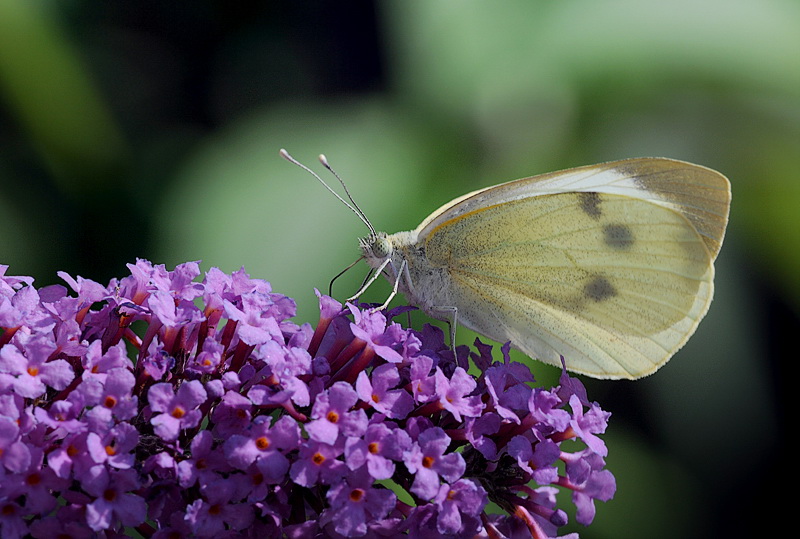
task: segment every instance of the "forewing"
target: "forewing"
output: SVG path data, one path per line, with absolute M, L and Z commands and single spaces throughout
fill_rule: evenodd
M 701 236 L 713 258 L 717 256 L 723 240 L 728 219 L 731 196 L 729 181 L 720 173 L 702 166 L 676 160 L 661 158 L 635 158 L 582 167 L 521 179 L 470 193 L 452 201 L 431 214 L 417 229 L 419 237 L 424 237 L 443 223 L 485 207 L 540 195 L 568 192 L 585 192 L 615 194 L 643 200 L 671 209 L 684 215 Z M 603 212 L 602 205 L 595 210 Z
M 447 268 L 452 280 L 452 292 L 460 323 L 498 341 L 507 341 L 532 356 L 558 366 L 560 354 L 565 356 L 568 369 L 603 378 L 636 378 L 651 373 L 665 362 L 688 339 L 707 310 L 713 291 L 713 258 L 705 238 L 682 213 L 644 199 L 615 194 L 584 192 L 571 192 L 517 199 L 467 212 L 439 225 L 422 238 L 430 265 Z

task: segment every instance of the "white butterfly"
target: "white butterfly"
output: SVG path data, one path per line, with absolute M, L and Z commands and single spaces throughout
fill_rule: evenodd
M 354 203 L 352 209 L 369 225 L 371 233 L 360 241 L 363 258 L 399 289 L 409 301 L 433 317 L 452 320 L 499 342 L 511 341 L 512 346 L 543 362 L 559 366 L 563 355 L 568 370 L 599 378 L 638 378 L 655 372 L 689 339 L 708 310 L 713 294 L 714 262 L 723 241 L 729 213 L 730 184 L 722 174 L 702 166 L 663 158 L 638 158 L 576 168 L 518 180 L 466 194 L 437 209 L 414 230 L 389 235 L 376 231 Z

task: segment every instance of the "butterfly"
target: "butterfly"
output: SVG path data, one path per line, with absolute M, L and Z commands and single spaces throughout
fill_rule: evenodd
M 560 367 L 563 356 L 567 370 L 603 379 L 635 379 L 651 374 L 663 365 L 685 344 L 709 309 L 713 295 L 714 263 L 723 241 L 728 220 L 731 194 L 729 180 L 719 172 L 691 163 L 663 158 L 635 158 L 569 169 L 525 178 L 471 192 L 446 204 L 429 215 L 415 230 L 388 234 L 376 230 L 356 204 L 347 204 L 367 225 L 371 232 L 359 241 L 362 257 L 377 274 L 383 274 L 406 299 L 433 317 L 458 323 L 498 342 L 506 342 L 535 359 Z M 309 171 L 281 149 L 281 155 Z M 333 172 L 322 155 L 321 162 Z

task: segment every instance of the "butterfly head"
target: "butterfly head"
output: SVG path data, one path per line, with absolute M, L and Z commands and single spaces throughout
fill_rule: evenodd
M 363 256 L 370 266 L 374 268 L 382 264 L 386 259 L 390 257 L 393 251 L 393 247 L 388 235 L 384 232 L 376 232 L 365 237 L 359 238 L 359 245 Z

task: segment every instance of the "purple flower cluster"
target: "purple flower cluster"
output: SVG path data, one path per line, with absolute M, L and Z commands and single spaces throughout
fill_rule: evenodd
M 568 518 L 555 499 L 559 489 L 571 490 L 577 522 L 588 525 L 594 517 L 594 500 L 609 500 L 615 492 L 615 479 L 605 468 L 606 447 L 597 435 L 604 432 L 609 414 L 588 400 L 582 384 L 564 373 L 556 389 L 535 388 L 529 368 L 509 360 L 507 344 L 500 362 L 492 362 L 491 347 L 481 343 L 451 351 L 438 328 L 406 329 L 391 319 L 409 308 L 379 313 L 320 296 L 321 317 L 316 327 L 294 324 L 295 302 L 241 271 L 227 274 L 212 268 L 199 283 L 199 264 L 185 263 L 171 271 L 143 260 L 129 266 L 132 275 L 105 285 L 60 273 L 72 292 L 60 284 L 36 289 L 31 278 L 8 276 L 0 265 L 0 537 L 121 537 L 136 532 L 145 537 L 413 537 L 555 537 Z

